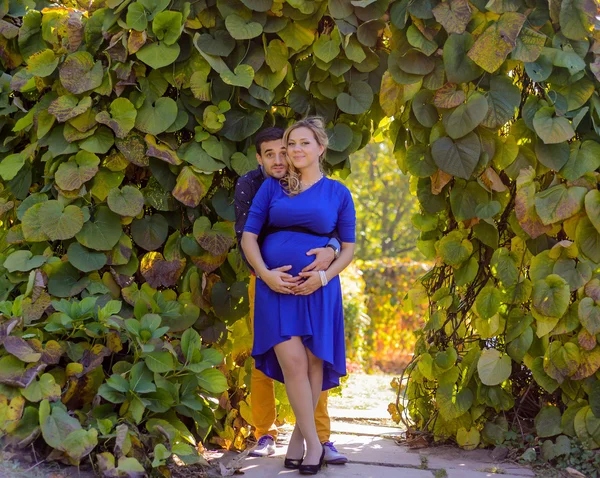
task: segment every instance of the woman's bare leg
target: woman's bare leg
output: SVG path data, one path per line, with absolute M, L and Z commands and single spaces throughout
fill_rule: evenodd
M 318 398 L 318 394 L 313 393 L 309 376 L 309 362 L 314 369 L 314 361 L 310 360 L 307 351 L 300 337 L 293 337 L 289 340 L 276 345 L 274 349 L 283 372 L 287 394 L 296 418 L 296 426 L 288 448 L 288 458 L 297 458 L 301 456 L 302 448 L 302 438 L 306 441 L 306 451 L 303 464 L 317 464 L 321 456 L 322 448 L 316 430 L 314 419 L 314 411 Z M 312 381 L 318 381 L 318 377 L 314 376 Z

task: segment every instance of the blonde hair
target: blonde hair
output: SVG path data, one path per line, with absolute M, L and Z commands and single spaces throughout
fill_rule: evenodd
M 311 130 L 318 144 L 325 148 L 319 158 L 320 168 L 325 157 L 325 153 L 327 149 L 329 140 L 325 128 L 325 124 L 323 119 L 319 117 L 308 117 L 295 123 L 287 128 L 283 137 L 283 145 L 287 148 L 289 137 L 292 131 L 303 127 Z M 301 191 L 301 175 L 295 167 L 286 153 L 286 159 L 288 166 L 288 171 L 284 177 L 279 180 L 289 196 L 298 195 Z

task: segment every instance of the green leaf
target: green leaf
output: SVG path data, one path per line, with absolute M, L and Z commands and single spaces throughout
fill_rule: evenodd
M 583 255 L 596 264 L 600 264 L 600 234 L 591 221 L 586 217 L 579 219 L 576 230 L 576 243 Z
M 279 40 L 275 39 L 270 41 L 268 45 L 265 49 L 265 61 L 273 73 L 283 70 L 286 66 L 288 62 L 289 56 L 289 52 L 287 47 L 285 43 Z
M 474 305 L 479 316 L 484 319 L 489 319 L 498 313 L 501 303 L 501 293 L 499 289 L 495 287 L 484 287 L 478 295 Z
M 329 138 L 328 149 L 335 151 L 341 152 L 347 149 L 351 144 L 353 140 L 353 131 L 351 127 L 343 123 L 337 123 L 332 129 L 328 129 L 327 131 Z
M 46 77 L 52 74 L 58 65 L 59 61 L 59 58 L 55 56 L 53 50 L 48 49 L 44 49 L 30 56 L 27 61 L 27 65 L 26 69 L 29 74 L 39 77 Z
M 33 207 L 32 209 L 37 208 L 35 213 L 39 218 L 39 226 L 49 240 L 64 240 L 72 238 L 82 229 L 84 222 L 84 215 L 82 211 L 79 207 L 72 205 L 64 207 L 60 201 L 54 200 L 49 200 Z M 29 209 L 24 218 L 23 225 L 25 235 L 25 224 L 31 216 L 28 217 Z
M 198 381 L 199 386 L 209 392 L 215 394 L 219 394 L 225 391 L 229 388 L 226 377 L 224 376 L 222 372 L 214 368 L 210 368 L 201 372 L 197 375 Z
M 247 112 L 237 109 L 232 109 L 225 114 L 226 118 L 225 124 L 220 133 L 232 142 L 241 141 L 254 134 L 261 128 L 265 114 L 265 111 L 257 110 L 252 110 Z
M 423 89 L 414 96 L 412 103 L 412 109 L 418 122 L 427 128 L 431 128 L 438 122 L 439 116 L 438 112 L 432 102 L 434 94 L 431 91 Z
M 313 51 L 316 57 L 326 63 L 330 62 L 338 56 L 340 52 L 340 46 L 339 35 L 336 39 L 334 35 L 321 34 L 318 38 L 313 45 Z
M 252 85 L 254 77 L 254 69 L 249 65 L 241 64 L 235 67 L 234 73 L 229 70 L 222 72 L 220 75 L 224 83 L 234 86 L 248 88 Z
M 487 114 L 488 108 L 488 103 L 485 97 L 479 93 L 475 92 L 468 98 L 466 103 L 462 104 L 451 112 L 444 115 L 443 120 L 444 126 L 449 136 L 454 139 L 460 138 L 466 135 L 472 131 L 483 121 Z
M 166 241 L 168 234 L 168 223 L 164 216 L 160 214 L 153 214 L 155 215 L 145 216 L 142 220 L 135 219 L 131 226 L 131 234 L 136 244 L 148 251 L 152 251 L 157 249 Z
M 472 60 L 466 54 L 472 46 L 474 42 L 472 35 L 467 32 L 460 35 L 451 34 L 444 44 L 443 51 L 443 59 L 447 77 L 449 82 L 456 83 L 465 83 L 473 80 L 482 74 L 483 70 Z
M 373 101 L 373 92 L 370 86 L 364 82 L 355 82 L 350 85 L 348 93 L 342 93 L 336 98 L 336 102 L 339 108 L 344 112 L 350 114 L 357 115 L 365 113 L 371 106 Z
M 175 363 L 173 357 L 170 352 L 166 352 L 156 351 L 157 352 L 152 352 L 145 355 L 144 359 L 147 366 L 152 372 L 157 373 L 164 373 L 169 372 L 175 370 Z
M 78 144 L 81 149 L 91 153 L 106 154 L 114 144 L 114 136 L 111 130 L 105 126 L 101 126 L 96 129 L 93 135 L 79 142 Z
M 235 40 L 231 37 L 227 31 L 218 30 L 213 33 L 204 33 L 195 38 L 194 41 L 195 45 L 202 51 L 209 55 L 215 56 L 228 57 L 235 47 Z M 286 54 L 286 63 L 288 58 Z
M 96 210 L 93 217 L 84 224 L 82 229 L 76 236 L 78 242 L 87 248 L 102 251 L 109 251 L 116 245 L 120 238 L 122 233 L 121 222 L 119 216 L 115 214 L 106 206 L 99 206 Z
M 497 350 L 492 348 L 493 349 L 487 349 L 482 352 L 477 363 L 477 368 L 479 377 L 484 385 L 491 386 L 499 385 L 510 377 L 511 369 L 511 360 L 509 356 L 501 353 Z
M 328 0 L 328 5 L 329 11 L 334 19 L 343 19 L 347 17 L 353 13 L 354 9 L 352 4 L 350 0 Z
M 20 271 L 21 272 L 26 272 L 39 267 L 45 263 L 48 259 L 46 256 L 40 255 L 33 256 L 32 252 L 25 250 L 21 250 L 11 253 L 5 260 L 3 266 L 5 268 L 10 272 Z
M 570 153 L 568 161 L 560 171 L 562 177 L 570 181 L 575 181 L 585 174 L 596 170 L 600 165 L 600 144 L 595 141 L 587 140 L 582 142 L 578 141 L 574 141 L 569 144 L 570 148 Z
M 541 437 L 552 437 L 562 433 L 561 420 L 561 413 L 559 407 L 548 405 L 541 409 L 539 413 L 536 416 L 534 421 L 536 429 L 537 435 Z
M 546 351 L 544 358 L 544 369 L 547 374 L 558 382 L 563 383 L 565 379 L 573 375 L 579 369 L 580 363 L 580 354 L 579 347 L 572 343 L 567 343 L 563 344 L 559 341 L 550 342 L 550 344 Z
M 600 333 L 600 307 L 591 297 L 586 297 L 581 300 L 578 309 L 578 313 L 581 323 L 590 334 L 595 335 Z
M 134 2 L 130 4 L 129 3 L 126 19 L 127 26 L 135 30 L 142 32 L 147 28 L 148 20 L 147 12 L 142 4 L 138 2 Z
M 456 435 L 457 444 L 461 447 L 466 450 L 473 450 L 479 446 L 480 440 L 480 433 L 478 429 L 474 426 L 468 430 L 463 427 L 459 428 Z
M 60 80 L 63 86 L 70 92 L 74 94 L 80 94 L 99 87 L 102 83 L 103 77 L 103 69 L 101 61 L 94 62 L 92 55 L 86 51 L 80 51 L 69 54 L 59 69 L 60 73 Z
M 83 246 L 77 242 L 73 242 L 69 247 L 67 251 L 67 256 L 70 263 L 79 270 L 86 273 L 102 269 L 107 261 L 106 253 L 98 252 L 93 252 Z
M 594 28 L 595 18 L 597 14 L 597 4 L 592 0 L 564 0 L 560 2 L 560 13 L 559 17 L 561 32 L 564 36 L 572 40 L 585 40 L 588 35 L 590 35 Z
M 539 193 L 535 197 L 535 201 L 536 211 L 544 225 L 552 224 L 563 221 L 568 218 L 578 213 L 583 207 L 587 189 L 583 187 L 572 187 L 568 188 L 563 184 L 559 184 Z
M 148 393 L 156 391 L 156 387 L 153 381 L 153 376 L 151 371 L 147 367 L 144 362 L 137 362 L 131 369 L 129 379 L 129 385 L 131 390 L 138 393 Z
M 494 22 L 481 34 L 468 52 L 469 59 L 471 59 L 484 70 L 490 73 L 495 72 L 503 63 L 508 55 L 515 47 L 517 38 L 525 21 L 526 16 L 520 13 L 514 12 L 508 12 L 501 15 L 497 22 Z
M 54 401 L 60 398 L 61 394 L 61 387 L 57 384 L 56 384 L 54 376 L 48 373 L 45 373 L 40 376 L 39 380 L 36 380 L 30 384 L 27 388 L 21 389 L 21 393 L 29 402 L 39 402 L 44 399 Z
M 488 110 L 482 124 L 489 128 L 498 128 L 504 125 L 509 121 L 514 118 L 520 104 L 521 96 L 519 88 L 514 84 L 510 78 L 499 76 L 493 76 L 490 82 L 490 90 L 487 98 L 488 106 Z
M 0 163 L 0 175 L 4 181 L 9 181 L 15 178 L 15 177 L 23 167 L 25 163 L 26 157 L 20 153 L 15 154 L 11 154 L 3 158 Z
M 454 176 L 465 179 L 469 179 L 475 170 L 478 162 L 481 150 L 481 145 L 479 139 L 475 133 L 471 132 L 464 137 L 455 141 L 448 137 L 443 137 L 435 141 L 432 145 L 432 157 L 439 168 L 443 171 Z
M 439 242 L 438 251 L 443 261 L 447 264 L 453 266 L 458 266 L 469 258 L 473 251 L 473 244 L 468 240 L 463 238 L 459 231 L 452 231 L 452 232 L 443 237 Z
M 181 34 L 183 21 L 183 17 L 181 12 L 173 11 L 162 11 L 155 16 L 152 22 L 152 30 L 160 42 L 161 41 L 167 45 L 172 45 L 177 41 Z
M 246 155 L 242 153 L 237 152 L 232 155 L 231 162 L 233 169 L 240 177 L 251 171 L 257 168 L 258 164 L 256 157 L 256 151 L 252 148 Z
M 542 107 L 536 113 L 533 120 L 533 124 L 535 131 L 545 144 L 550 144 L 561 143 L 570 140 L 575 134 L 571 124 L 567 118 L 559 116 L 555 117 L 553 115 L 555 111 L 553 107 Z
M 176 103 L 173 99 L 166 97 L 160 97 L 154 102 L 146 101 L 142 107 L 137 113 L 135 121 L 135 127 L 141 131 L 151 134 L 155 136 L 167 130 L 176 120 L 178 108 Z
M 516 46 L 512 53 L 511 58 L 528 63 L 535 62 L 539 57 L 543 49 L 547 37 L 542 33 L 530 28 L 524 25 L 517 39 Z
M 560 171 L 569 159 L 570 151 L 569 143 L 545 144 L 541 141 L 537 141 L 535 147 L 535 153 L 540 163 L 549 168 L 555 171 Z
M 80 151 L 68 161 L 60 165 L 55 175 L 56 184 L 62 189 L 66 191 L 78 190 L 86 182 L 93 178 L 98 171 L 98 167 L 100 160 L 95 154 L 84 151 Z
M 238 15 L 236 14 L 230 14 L 225 19 L 225 25 L 232 37 L 236 40 L 249 40 L 262 34 L 263 28 L 261 24 L 253 21 L 247 21 Z
M 417 144 L 408 148 L 405 160 L 408 171 L 413 175 L 419 177 L 428 177 L 434 174 L 438 170 L 432 158 L 430 150 L 425 145 Z
M 597 189 L 593 189 L 586 194 L 584 202 L 585 204 L 585 210 L 590 221 L 600 234 L 600 193 Z
M 142 212 L 144 204 L 144 197 L 138 188 L 130 185 L 126 185 L 121 189 L 115 188 L 110 190 L 107 199 L 108 207 L 114 212 L 122 216 L 131 217 L 139 215 Z
M 189 328 L 182 334 L 181 343 L 181 349 L 186 363 L 193 363 L 201 361 L 201 339 L 198 333 L 193 328 Z
M 176 60 L 180 52 L 180 46 L 176 43 L 169 45 L 163 42 L 157 42 L 145 45 L 135 53 L 138 59 L 149 66 L 154 69 L 158 69 L 171 64 Z
M 125 138 L 135 125 L 137 111 L 132 103 L 127 98 L 117 98 L 110 104 L 110 115 L 107 111 L 103 111 L 97 114 L 95 118 L 97 122 L 104 124 L 111 128 L 118 138 Z
M 558 318 L 562 317 L 567 310 L 570 300 L 570 291 L 569 286 L 563 278 L 555 274 L 551 274 L 544 279 L 539 280 L 534 283 L 532 298 L 532 304 L 535 311 L 544 316 Z

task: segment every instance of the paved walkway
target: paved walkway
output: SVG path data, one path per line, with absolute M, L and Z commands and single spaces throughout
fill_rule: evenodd
M 329 412 L 332 419 L 332 439 L 337 449 L 349 457 L 350 463 L 343 465 L 331 465 L 321 470 L 318 476 L 325 478 L 518 478 L 535 476 L 531 470 L 512 463 L 499 463 L 493 459 L 489 450 L 474 450 L 469 452 L 450 446 L 414 449 L 399 445 L 395 438 L 401 436 L 403 430 L 392 422 L 387 411 L 388 404 L 395 400 L 396 392 L 390 387 L 391 375 L 375 375 L 351 374 L 341 397 L 329 396 Z M 231 476 L 236 470 L 248 478 L 299 477 L 298 471 L 283 469 L 283 463 L 291 427 L 281 429 L 276 455 L 266 458 L 247 457 L 247 452 L 240 453 L 230 452 L 212 455 L 222 466 L 220 476 Z M 218 477 L 218 473 L 210 476 Z
M 498 463 L 493 460 L 489 450 L 476 450 L 468 452 L 452 447 L 438 447 L 412 450 L 405 446 L 399 446 L 394 438 L 401 434 L 401 428 L 354 424 L 345 417 L 336 417 L 339 411 L 331 409 L 334 420 L 332 424 L 332 439 L 338 450 L 347 455 L 351 462 L 345 465 L 331 465 L 321 470 L 318 476 L 325 478 L 481 478 L 489 477 L 500 478 L 519 478 L 536 476 L 531 470 L 511 463 Z M 237 469 L 247 478 L 267 478 L 285 476 L 293 477 L 298 476 L 298 471 L 283 469 L 283 462 L 286 450 L 286 434 L 280 438 L 275 455 L 267 458 L 248 457 L 246 453 L 238 454 L 232 452 L 224 454 L 218 461 L 226 466 L 221 468 L 223 477 Z M 371 417 L 375 414 L 364 411 L 363 417 Z M 348 414 L 346 409 L 342 415 Z

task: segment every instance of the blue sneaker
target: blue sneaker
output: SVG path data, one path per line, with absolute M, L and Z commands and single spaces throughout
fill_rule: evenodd
M 349 461 L 347 457 L 339 452 L 338 451 L 333 444 L 333 443 L 328 441 L 323 443 L 324 453 L 324 461 L 328 464 L 344 464 Z
M 271 435 L 264 435 L 259 438 L 257 445 L 250 451 L 249 456 L 258 457 L 263 457 L 273 455 L 275 452 L 275 441 Z

